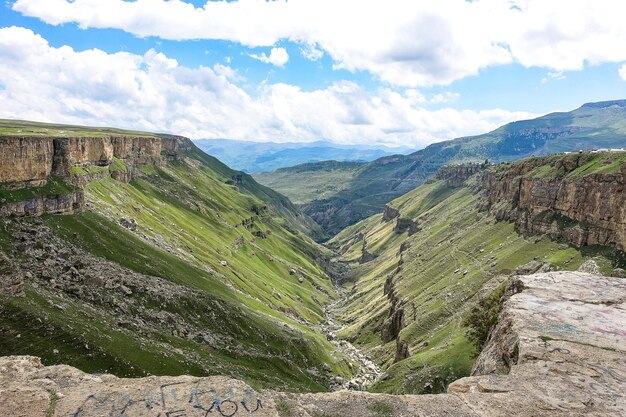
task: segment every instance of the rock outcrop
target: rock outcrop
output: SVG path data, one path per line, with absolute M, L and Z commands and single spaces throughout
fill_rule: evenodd
M 44 195 L 24 200 L 10 202 L 4 201 L 0 201 L 0 217 L 16 216 L 20 217 L 27 216 L 39 216 L 45 214 L 69 214 L 79 210 L 84 206 L 84 195 L 82 189 L 77 188 L 65 194 L 48 195 Z
M 363 264 L 371 261 L 375 259 L 376 259 L 376 255 L 372 253 L 370 253 L 367 249 L 367 242 L 364 238 L 362 241 L 363 242 L 361 252 L 361 256 L 359 259 L 359 263 Z
M 142 165 L 162 165 L 177 158 L 181 151 L 190 149 L 193 145 L 188 139 L 174 136 L 152 137 L 113 136 L 91 137 L 23 137 L 1 136 L 0 141 L 0 189 L 10 191 L 42 187 L 46 185 L 52 177 L 57 177 L 69 185 L 70 183 L 78 187 L 61 193 L 51 191 L 38 193 L 38 197 L 6 200 L 0 199 L 0 216 L 14 216 L 39 215 L 49 213 L 71 213 L 83 206 L 83 192 L 79 189 L 94 179 L 109 176 L 124 182 L 129 182 L 132 178 L 135 168 Z M 75 172 L 75 167 L 80 173 Z
M 474 393 L 497 393 L 509 399 L 519 415 L 588 415 L 617 416 L 626 414 L 626 335 L 623 324 L 626 320 L 626 281 L 578 272 L 551 272 L 540 274 L 513 277 L 505 295 L 506 301 L 498 322 L 472 371 L 475 376 L 459 380 L 450 385 L 448 392 L 463 395 L 466 400 Z M 533 402 L 538 409 L 533 413 L 526 407 Z M 525 402 L 520 396 L 529 397 Z
M 192 145 L 188 139 L 174 136 L 153 137 L 113 136 L 91 137 L 23 137 L 1 136 L 0 141 L 0 181 L 5 189 L 9 187 L 18 188 L 41 185 L 52 175 L 64 177 L 70 176 L 72 166 L 83 165 L 108 166 L 114 158 L 131 162 L 135 164 L 160 164 L 169 160 L 173 160 L 181 149 L 187 149 Z
M 386 204 L 383 214 L 383 219 L 382 217 L 383 222 L 388 222 L 400 216 L 400 211 L 396 208 L 393 207 L 388 204 L 387 206 Z
M 465 181 L 474 175 L 488 167 L 486 163 L 482 164 L 476 163 L 467 163 L 465 164 L 448 165 L 439 169 L 439 170 L 435 175 L 435 179 L 445 181 L 447 186 L 455 188 L 463 186 Z
M 303 417 L 324 416 L 361 417 L 390 416 L 508 416 L 622 416 L 626 414 L 626 334 L 622 325 L 626 320 L 626 281 L 576 272 L 550 272 L 540 274 L 512 277 L 498 324 L 492 331 L 487 345 L 478 359 L 473 376 L 457 380 L 450 385 L 446 394 L 413 396 L 409 395 L 387 395 L 347 391 L 312 394 L 283 393 L 269 390 L 257 391 L 240 381 L 223 377 L 152 377 L 137 379 L 120 379 L 110 375 L 89 375 L 69 366 L 43 366 L 38 358 L 27 356 L 0 357 L 0 408 L 6 416 L 17 417 L 120 417 L 270 416 L 274 417 L 297 416 Z
M 560 175 L 556 177 L 543 177 L 529 173 L 539 167 L 546 166 L 547 162 L 544 158 L 534 158 L 509 165 L 502 169 L 485 171 L 482 186 L 486 196 L 485 207 L 500 220 L 513 221 L 520 232 L 534 234 L 546 234 L 552 239 L 564 241 L 576 246 L 597 245 L 612 246 L 626 252 L 626 193 L 625 188 L 626 164 L 622 165 L 620 171 L 615 173 L 592 173 L 582 176 L 566 176 L 571 172 L 587 163 L 590 156 L 585 153 L 575 158 L 565 156 L 552 162 L 552 168 Z
M 408 236 L 411 236 L 419 231 L 420 231 L 420 227 L 414 220 L 406 218 L 398 217 L 396 223 L 394 230 L 396 233 L 401 234 L 408 230 Z

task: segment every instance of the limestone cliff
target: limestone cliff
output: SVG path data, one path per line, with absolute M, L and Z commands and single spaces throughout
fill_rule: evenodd
M 0 140 L 0 183 L 3 183 L 3 188 L 22 188 L 28 186 L 37 186 L 42 185 L 52 172 L 54 153 L 53 140 L 49 139 L 19 137 L 2 137 Z
M 438 180 L 444 180 L 447 186 L 456 188 L 457 187 L 462 187 L 465 181 L 477 173 L 483 170 L 489 165 L 486 164 L 469 163 L 465 164 L 460 164 L 444 166 L 435 174 L 434 178 Z
M 137 164 L 145 164 L 150 163 L 159 164 L 175 158 L 179 150 L 188 148 L 192 145 L 188 139 L 174 136 L 154 137 L 113 136 L 91 137 L 42 137 L 38 136 L 24 137 L 2 136 L 0 140 L 0 181 L 4 188 L 22 188 L 44 182 L 50 175 L 69 176 L 73 166 L 90 164 L 97 166 L 108 166 L 114 158 Z
M 594 169 L 594 161 L 602 158 L 591 154 L 564 155 L 548 158 L 533 158 L 487 171 L 483 174 L 482 185 L 486 198 L 484 206 L 500 220 L 512 220 L 522 233 L 545 234 L 556 240 L 561 240 L 576 246 L 597 245 L 613 246 L 623 251 L 626 251 L 626 193 L 624 189 L 626 174 L 626 163 L 615 157 L 604 159 L 607 164 L 613 160 L 614 169 Z
M 89 375 L 69 366 L 43 366 L 38 358 L 26 356 L 0 357 L 0 410 L 11 417 L 138 417 L 245 416 L 274 417 L 297 416 L 387 417 L 414 416 L 505 416 L 509 417 L 554 416 L 623 416 L 626 412 L 626 334 L 623 330 L 626 300 L 626 281 L 580 273 L 552 272 L 512 278 L 498 324 L 477 364 L 474 376 L 452 382 L 446 394 L 430 395 L 387 395 L 348 391 L 312 394 L 296 394 L 271 391 L 256 391 L 243 382 L 219 376 L 196 378 L 187 376 L 122 379 L 109 375 Z M 505 366 L 495 366 L 504 359 Z
M 0 217 L 16 216 L 20 217 L 25 216 L 39 216 L 45 214 L 68 214 L 80 210 L 84 204 L 84 195 L 82 189 L 76 188 L 66 194 L 44 195 L 17 201 L 0 201 Z
M 9 216 L 40 215 L 46 213 L 67 213 L 79 209 L 84 205 L 81 188 L 92 179 L 108 175 L 118 180 L 126 182 L 130 181 L 137 167 L 144 165 L 162 165 L 177 158 L 181 151 L 188 150 L 193 146 L 188 139 L 174 136 L 98 136 L 58 137 L 26 136 L 21 137 L 9 136 L 1 136 L 0 141 L 0 191 L 32 189 L 36 191 L 22 197 L 0 198 L 0 216 Z M 73 184 L 78 187 L 61 192 L 44 188 L 52 178 L 59 178 L 65 183 Z

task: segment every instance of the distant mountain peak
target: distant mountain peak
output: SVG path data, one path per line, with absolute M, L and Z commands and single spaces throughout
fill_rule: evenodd
M 626 99 L 622 99 L 618 100 L 614 100 L 597 102 L 586 103 L 580 108 L 606 108 L 614 106 L 625 107 L 626 107 Z

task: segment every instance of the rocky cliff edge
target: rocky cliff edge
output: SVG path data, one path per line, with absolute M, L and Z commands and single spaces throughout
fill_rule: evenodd
M 179 157 L 181 152 L 189 149 L 193 146 L 190 140 L 182 137 L 181 136 L 135 136 L 55 137 L 29 136 L 0 136 L 0 216 L 18 216 L 67 213 L 71 213 L 82 208 L 84 201 L 81 188 L 95 178 L 110 176 L 120 181 L 129 182 L 134 175 L 137 167 L 144 165 L 162 165 Z
M 0 409 L 3 415 L 15 417 L 128 417 L 291 416 L 314 417 L 469 416 L 621 416 L 626 414 L 626 280 L 575 272 L 551 272 L 511 278 L 499 320 L 476 364 L 473 376 L 458 380 L 450 385 L 445 395 L 398 396 L 346 391 L 316 394 L 296 394 L 254 390 L 243 382 L 223 377 L 151 377 L 139 379 L 120 379 L 110 375 L 89 375 L 69 366 L 43 366 L 38 358 L 26 356 L 0 357 Z
M 517 162 L 500 169 L 486 171 L 482 179 L 482 188 L 485 192 L 487 200 L 485 205 L 498 220 L 513 221 L 520 232 L 532 234 L 545 234 L 556 240 L 564 241 L 579 247 L 593 245 L 613 246 L 622 251 L 626 251 L 626 152 L 612 153 L 591 153 L 560 155 L 544 158 L 532 158 Z

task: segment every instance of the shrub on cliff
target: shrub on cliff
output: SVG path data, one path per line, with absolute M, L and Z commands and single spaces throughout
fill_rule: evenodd
M 467 329 L 466 334 L 467 338 L 475 345 L 476 349 L 475 353 L 477 356 L 487 340 L 490 330 L 497 322 L 501 306 L 500 300 L 504 292 L 506 285 L 503 283 L 490 294 L 482 298 L 472 309 L 468 316 L 464 319 L 463 324 Z

